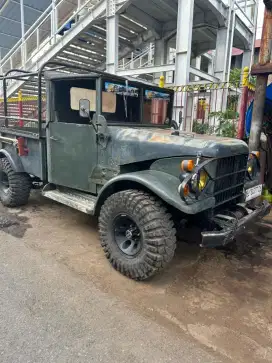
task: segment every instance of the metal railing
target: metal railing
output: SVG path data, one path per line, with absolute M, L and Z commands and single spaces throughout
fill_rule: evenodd
M 125 58 L 119 62 L 119 68 L 122 69 L 126 69 L 138 67 L 141 67 L 154 64 L 154 44 L 152 43 L 147 47 L 140 53 L 135 56 L 134 55 L 133 51 L 131 54 L 131 59 L 125 62 Z
M 236 14 L 240 19 L 248 28 L 252 28 L 252 30 L 254 30 L 256 25 L 256 17 L 258 10 L 258 1 L 256 0 L 234 0 L 234 8 L 236 12 Z
M 185 131 L 220 136 L 233 137 L 237 137 L 239 119 L 241 104 L 241 98 L 244 86 L 239 84 L 235 84 L 227 82 L 220 83 L 190 84 L 185 86 L 175 87 L 171 87 L 175 92 L 174 103 L 173 118 L 181 127 Z M 255 90 L 252 84 L 249 89 L 249 93 L 247 103 L 248 107 L 253 99 L 255 94 Z
M 74 23 L 76 22 L 88 12 L 96 6 L 101 0 L 81 0 L 81 4 L 80 7 L 66 0 L 61 0 L 55 5 L 50 5 L 25 34 L 24 38 L 19 40 L 11 50 L 6 55 L 1 61 L 0 65 L 2 74 L 13 68 L 24 69 L 28 69 L 40 59 L 47 50 L 53 46 L 63 36 L 65 32 L 72 28 Z

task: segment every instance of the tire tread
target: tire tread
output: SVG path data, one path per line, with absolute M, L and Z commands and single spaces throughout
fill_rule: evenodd
M 2 204 L 8 207 L 16 207 L 21 206 L 27 204 L 29 197 L 31 189 L 31 183 L 29 175 L 25 173 L 18 173 L 14 171 L 10 163 L 7 158 L 0 158 L 0 170 L 3 170 L 7 175 L 9 182 L 9 188 L 8 193 L 3 193 L 5 192 L 0 191 L 0 197 Z
M 143 191 L 131 189 L 119 192 L 110 196 L 105 202 L 101 209 L 99 220 L 99 229 L 101 244 L 106 256 L 114 268 L 126 276 L 136 280 L 142 280 L 146 279 L 162 270 L 172 259 L 174 255 L 176 247 L 176 232 L 171 214 L 168 213 L 166 208 L 162 201 L 155 197 Z M 111 237 L 109 231 L 109 219 L 120 206 L 124 206 L 130 215 L 138 215 L 139 227 L 142 231 L 145 237 L 145 254 L 134 264 L 128 263 L 126 257 L 122 256 L 122 253 L 113 253 L 113 245 L 115 242 Z

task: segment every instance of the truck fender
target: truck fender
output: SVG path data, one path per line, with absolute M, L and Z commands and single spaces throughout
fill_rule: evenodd
M 95 208 L 95 214 L 98 215 L 101 207 L 105 200 L 111 195 L 122 190 L 133 189 L 142 189 L 148 191 L 157 196 L 169 205 L 186 214 L 195 214 L 213 207 L 215 205 L 215 201 L 213 197 L 211 197 L 201 201 L 197 201 L 191 204 L 187 204 L 181 197 L 179 194 L 178 189 L 180 182 L 178 178 L 172 175 L 160 171 L 152 170 L 146 170 L 144 171 L 140 171 L 127 174 L 121 174 L 107 182 L 99 192 Z
M 2 158 L 6 157 L 10 163 L 12 167 L 15 172 L 23 172 L 25 171 L 21 161 L 15 150 L 11 149 L 0 149 L 0 158 Z

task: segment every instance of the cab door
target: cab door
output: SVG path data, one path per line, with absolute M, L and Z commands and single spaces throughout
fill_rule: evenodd
M 97 150 L 96 135 L 92 125 L 86 125 L 66 123 L 53 122 L 49 124 L 47 141 L 48 153 L 48 176 L 49 182 L 58 185 L 89 192 L 94 193 L 96 192 L 96 185 L 90 181 L 92 172 L 97 163 Z
M 96 193 L 96 185 L 91 182 L 91 176 L 93 171 L 97 164 L 97 150 L 96 133 L 94 128 L 89 119 L 80 117 L 78 99 L 87 97 L 90 92 L 95 104 L 96 98 L 95 83 L 91 83 L 93 80 L 81 80 L 73 81 L 64 79 L 59 82 L 59 79 L 53 84 L 55 97 L 52 103 L 52 113 L 50 117 L 52 121 L 48 123 L 47 132 L 47 153 L 48 181 L 54 184 L 92 193 Z M 93 115 L 96 107 L 94 104 L 92 112 L 90 112 L 90 119 Z M 76 96 L 73 97 L 74 92 Z

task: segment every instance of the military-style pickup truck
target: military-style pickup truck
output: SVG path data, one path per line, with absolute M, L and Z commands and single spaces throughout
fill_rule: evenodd
M 143 280 L 163 269 L 173 258 L 177 242 L 176 229 L 182 220 L 201 228 L 201 246 L 206 247 L 222 246 L 234 240 L 236 235 L 251 227 L 255 221 L 269 213 L 270 207 L 267 202 L 255 203 L 262 192 L 262 187 L 259 183 L 259 152 L 249 153 L 246 143 L 235 139 L 225 139 L 182 132 L 171 127 L 174 123 L 172 117 L 174 91 L 159 88 L 151 84 L 100 72 L 92 72 L 76 66 L 74 73 L 63 73 L 63 64 L 49 63 L 35 74 L 21 71 L 8 72 L 3 78 L 4 111 L 1 117 L 0 140 L 0 199 L 6 207 L 16 207 L 27 203 L 33 183 L 43 183 L 43 196 L 98 218 L 101 243 L 106 256 L 115 269 L 132 279 Z M 7 93 L 7 81 L 13 79 L 24 82 L 32 77 L 38 80 L 38 120 L 28 117 L 9 115 Z M 46 120 L 43 120 L 42 97 L 44 84 L 46 88 Z M 56 68 L 45 72 L 45 67 Z

